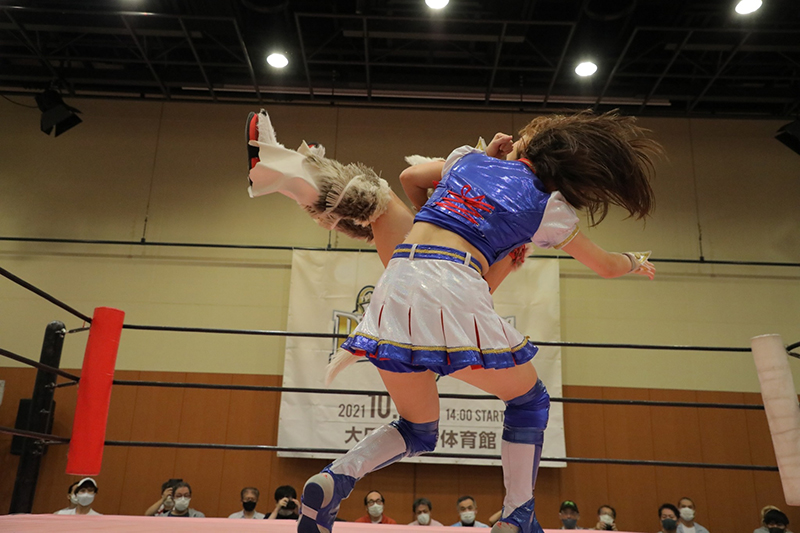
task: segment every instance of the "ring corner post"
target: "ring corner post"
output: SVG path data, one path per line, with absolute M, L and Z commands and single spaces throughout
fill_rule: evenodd
M 101 468 L 110 401 L 116 361 L 124 318 L 124 312 L 114 308 L 100 307 L 95 309 L 84 356 L 73 425 L 68 454 L 67 473 L 73 475 L 90 476 L 97 475 Z
M 23 438 L 23 447 L 19 462 L 9 510 L 9 514 L 22 513 L 31 513 L 39 474 L 42 457 L 47 447 L 46 443 L 30 438 Z M 53 400 L 57 376 L 41 369 L 37 372 L 29 410 L 27 430 L 40 433 L 49 433 L 53 414 Z M 66 330 L 64 322 L 54 321 L 46 326 L 40 357 L 40 363 L 59 369 Z
M 787 352 L 780 335 L 773 334 L 757 336 L 751 339 L 752 352 L 758 375 L 764 405 L 778 465 L 786 503 L 795 506 L 800 505 L 800 407 L 789 364 Z

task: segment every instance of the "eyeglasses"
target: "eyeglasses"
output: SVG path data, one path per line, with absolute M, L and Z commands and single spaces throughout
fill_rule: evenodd
M 381 499 L 377 499 L 375 500 L 368 500 L 367 503 L 368 506 L 372 506 L 376 504 L 383 504 L 385 500 Z

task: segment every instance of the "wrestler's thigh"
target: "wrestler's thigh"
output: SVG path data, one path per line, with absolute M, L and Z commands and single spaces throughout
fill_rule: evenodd
M 399 415 L 410 422 L 417 423 L 425 423 L 434 421 L 439 419 L 439 400 L 435 374 L 429 371 L 418 373 L 397 373 L 378 369 L 382 379 L 394 403 Z
M 413 226 L 413 222 L 414 216 L 410 209 L 402 202 L 396 194 L 392 193 L 392 198 L 386 211 L 376 220 L 371 225 L 374 237 L 374 243 L 380 258 L 384 265 L 387 265 L 397 245 L 401 244 Z
M 500 399 L 506 401 L 516 398 L 526 393 L 536 384 L 538 376 L 532 362 L 504 369 L 478 369 L 466 368 L 450 374 L 450 376 L 470 384 L 488 393 L 496 396 Z

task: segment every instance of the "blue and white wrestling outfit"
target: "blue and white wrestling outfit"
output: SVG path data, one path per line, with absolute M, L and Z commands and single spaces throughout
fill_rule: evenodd
M 401 244 L 396 249 L 372 296 L 370 307 L 359 325 L 343 344 L 341 349 L 366 357 L 379 368 L 397 372 L 418 372 L 429 370 L 445 375 L 467 367 L 501 369 L 529 362 L 539 350 L 494 311 L 492 297 L 480 271 L 481 267 L 467 252 L 437 246 Z M 432 196 L 415 217 L 415 222 L 427 222 L 458 234 L 480 251 L 491 265 L 522 244 L 530 242 L 541 248 L 561 248 L 578 233 L 578 216 L 558 192 L 548 193 L 526 162 L 498 160 L 470 147 L 463 147 L 454 151 L 446 161 L 440 181 Z

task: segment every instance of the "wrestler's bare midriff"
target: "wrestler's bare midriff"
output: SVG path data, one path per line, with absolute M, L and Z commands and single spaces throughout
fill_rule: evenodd
M 416 222 L 403 242 L 407 244 L 420 244 L 442 246 L 447 247 L 461 251 L 468 252 L 480 263 L 483 275 L 487 272 L 489 267 L 488 262 L 481 252 L 462 237 L 455 233 L 432 224 L 424 222 Z

